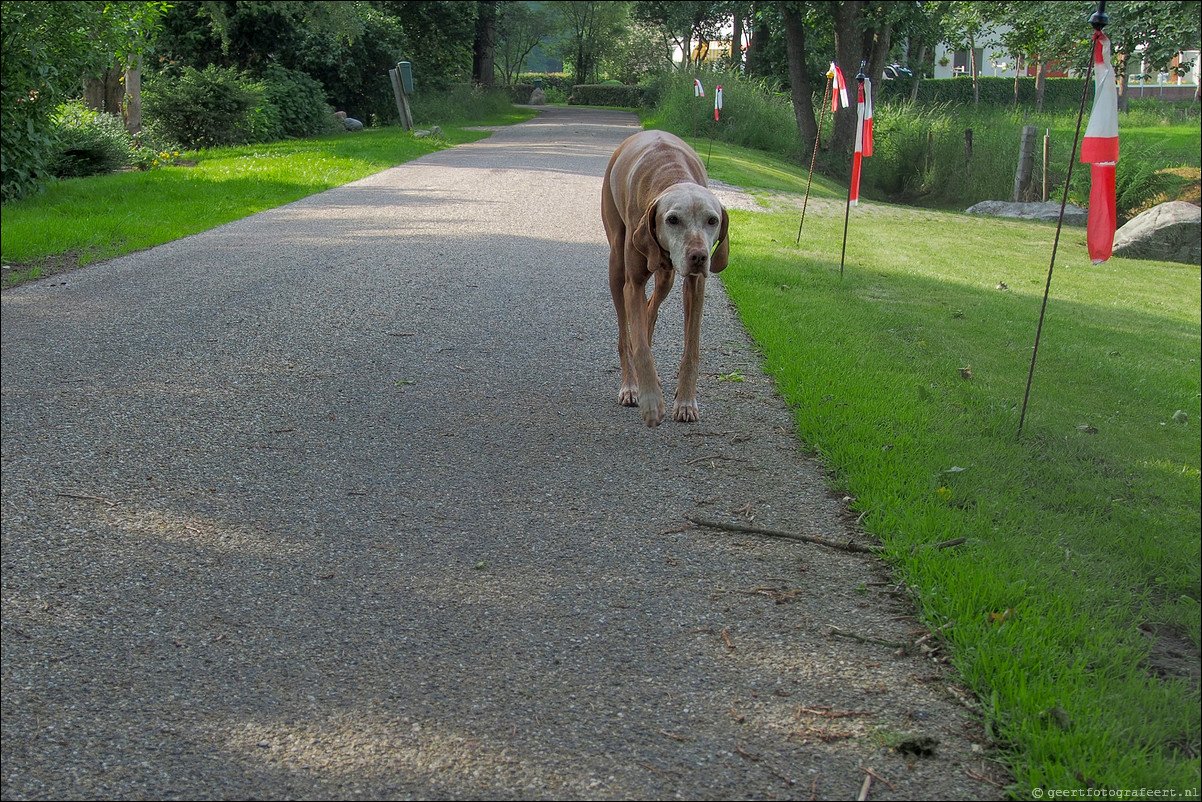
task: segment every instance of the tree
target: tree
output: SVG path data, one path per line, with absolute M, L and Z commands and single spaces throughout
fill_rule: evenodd
M 560 26 L 566 33 L 561 45 L 565 63 L 572 63 L 575 80 L 583 84 L 596 77 L 597 67 L 606 52 L 618 39 L 629 20 L 629 10 L 627 2 L 605 2 L 601 0 L 560 0 L 547 3 L 557 15 Z
M 804 143 L 813 143 L 817 136 L 817 127 L 813 101 L 813 91 L 807 67 L 806 48 L 806 30 L 814 21 L 806 17 L 813 12 L 805 3 L 781 3 L 788 62 L 792 102 L 800 139 Z
M 836 59 L 844 73 L 850 87 L 863 65 L 866 75 L 876 87 L 880 84 L 891 48 L 894 25 L 905 18 L 908 4 L 897 2 L 860 2 L 823 3 L 818 5 L 822 13 L 827 14 L 833 27 Z M 855 107 L 841 110 L 835 115 L 831 149 L 849 155 L 855 139 L 856 112 Z
M 476 85 L 491 86 L 495 83 L 495 49 L 497 34 L 498 2 L 493 0 L 477 3 L 475 32 L 473 47 L 472 80 Z
M 53 115 L 56 105 L 71 97 L 79 97 L 83 78 L 101 74 L 114 63 L 125 63 L 142 51 L 166 4 L 155 2 L 29 2 L 13 1 L 0 4 L 0 32 L 2 39 L 0 106 L 0 196 L 6 202 L 39 190 L 49 178 L 47 167 L 53 144 Z
M 551 30 L 550 20 L 544 11 L 521 2 L 507 2 L 501 4 L 497 24 L 497 43 L 496 50 L 500 60 L 498 67 L 507 85 L 516 83 L 531 52 L 539 45 Z
M 1202 36 L 1202 4 L 1196 0 L 1129 0 L 1111 3 L 1107 10 L 1110 22 L 1105 31 L 1111 40 L 1114 58 L 1118 66 L 1119 109 L 1125 110 L 1127 106 L 1129 77 L 1142 60 L 1153 71 L 1170 71 L 1173 59 L 1183 50 L 1198 49 Z
M 693 43 L 697 41 L 699 50 L 708 49 L 708 42 L 719 37 L 723 25 L 731 15 L 725 7 L 726 3 L 704 2 L 690 0 L 686 2 L 656 0 L 635 3 L 631 13 L 633 20 L 659 28 L 664 33 L 666 41 L 680 49 L 683 55 L 682 66 L 687 67 L 694 59 L 695 54 L 704 59 L 704 52 L 694 53 Z
M 991 26 L 985 16 L 986 4 L 969 0 L 959 0 L 951 3 L 944 20 L 944 42 L 957 50 L 964 49 L 968 51 L 970 60 L 969 69 L 973 85 L 974 105 L 979 104 L 979 78 L 980 66 L 977 62 L 978 47 L 987 44 L 986 35 Z

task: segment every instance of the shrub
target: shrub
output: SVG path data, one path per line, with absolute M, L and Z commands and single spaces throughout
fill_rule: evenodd
M 265 99 L 278 110 L 278 125 L 284 137 L 301 138 L 331 132 L 338 129 L 334 126 L 333 110 L 326 104 L 324 89 L 320 83 L 305 73 L 289 70 L 277 64 L 271 64 L 264 70 L 261 84 Z
M 130 164 L 133 160 L 135 145 L 122 120 L 114 115 L 90 110 L 81 101 L 75 100 L 59 106 L 54 117 L 56 141 L 50 159 L 50 170 L 55 177 L 80 177 L 108 173 Z
M 639 108 L 646 105 L 646 91 L 643 87 L 616 85 L 577 85 L 572 87 L 572 93 L 568 100 L 569 104 L 579 105 L 602 106 L 630 108 Z
M 143 90 L 144 117 L 156 137 L 177 141 L 188 147 L 201 148 L 268 140 L 283 131 L 278 111 L 265 100 L 265 88 L 245 78 L 238 70 L 210 65 L 202 71 L 187 66 L 179 76 L 161 75 L 148 82 Z
M 20 91 L 20 87 L 9 88 L 7 71 L 2 94 L 4 112 L 0 116 L 0 200 L 7 202 L 40 192 L 51 176 L 48 164 L 54 143 L 53 112 L 50 108 L 52 93 L 33 90 Z M 6 67 L 10 56 L 4 56 Z

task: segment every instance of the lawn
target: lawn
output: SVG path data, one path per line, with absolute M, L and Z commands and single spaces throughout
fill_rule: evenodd
M 1198 683 L 1200 569 L 1200 303 L 1198 266 L 1117 258 L 1096 267 L 1088 261 L 1082 228 L 1062 232 L 1024 429 L 1018 423 L 1055 233 L 1055 226 L 867 203 L 851 210 L 846 263 L 839 274 L 845 207 L 842 188 L 818 181 L 798 245 L 799 209 L 779 202 L 774 211 L 732 213 L 732 262 L 721 278 L 796 417 L 798 437 L 830 468 L 836 489 L 853 497 L 864 529 L 877 536 L 930 626 L 946 626 L 957 668 L 976 694 L 988 729 L 1005 750 L 1020 798 L 1036 788 L 1198 788 L 1200 725 Z M 739 153 L 732 163 L 711 157 L 711 173 L 721 180 L 747 174 Z M 951 549 L 922 548 L 961 536 L 967 542 Z M 780 171 L 772 168 L 772 189 L 782 190 Z M 797 170 L 793 188 L 804 192 L 805 176 Z

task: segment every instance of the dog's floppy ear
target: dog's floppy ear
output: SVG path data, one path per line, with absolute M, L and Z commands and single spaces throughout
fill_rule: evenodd
M 722 207 L 721 222 L 717 246 L 711 256 L 710 265 L 710 273 L 718 273 L 727 267 L 729 256 L 729 217 L 727 209 Z
M 658 203 L 658 199 L 649 205 L 631 236 L 631 242 L 646 258 L 648 272 L 655 272 L 660 268 L 660 264 L 663 260 L 663 251 L 656 236 L 656 226 Z

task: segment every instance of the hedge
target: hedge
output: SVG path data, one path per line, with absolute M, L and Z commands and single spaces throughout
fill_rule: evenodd
M 973 104 L 973 81 L 967 76 L 948 79 L 924 79 L 920 81 L 916 101 L 923 105 L 940 103 Z M 1080 103 L 1084 82 L 1082 78 L 1047 78 L 1046 82 L 1044 104 L 1045 109 L 1077 107 Z M 1014 103 L 1015 79 L 1002 77 L 980 77 L 978 80 L 980 103 L 995 106 L 1008 106 Z M 876 99 L 881 100 L 902 100 L 909 99 L 913 81 L 908 80 L 881 81 L 876 88 Z M 1035 104 L 1035 78 L 1018 78 L 1018 101 L 1020 106 L 1033 108 Z
M 569 105 L 604 106 L 608 107 L 635 108 L 643 107 L 647 102 L 647 94 L 644 87 L 636 86 L 612 85 L 576 85 L 572 87 L 572 93 L 568 100 Z

